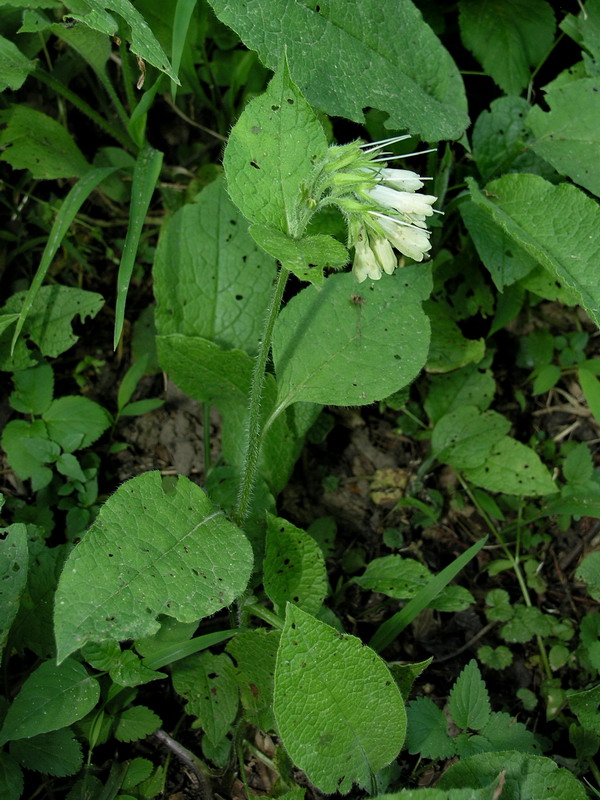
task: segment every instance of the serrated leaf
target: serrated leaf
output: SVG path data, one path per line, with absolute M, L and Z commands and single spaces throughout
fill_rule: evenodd
M 250 232 L 255 241 L 268 253 L 281 262 L 284 267 L 295 274 L 300 280 L 308 281 L 315 285 L 321 285 L 325 279 L 322 270 L 327 267 L 340 268 L 348 263 L 349 256 L 346 247 L 331 236 L 320 234 L 305 236 L 300 239 L 293 239 L 281 232 L 262 225 L 251 225 Z
M 429 346 L 429 324 L 420 304 L 430 291 L 429 272 L 420 265 L 400 270 L 385 280 L 367 283 L 359 289 L 353 274 L 331 275 L 320 290 L 310 285 L 297 294 L 281 312 L 275 326 L 273 341 L 273 355 L 279 389 L 278 409 L 300 400 L 337 405 L 363 405 L 388 396 L 410 382 L 424 365 Z
M 421 757 L 433 759 L 441 759 L 448 758 L 455 754 L 456 750 L 454 742 L 447 732 L 448 722 L 444 714 L 429 697 L 420 697 L 408 704 L 407 713 L 408 726 L 407 741 L 407 750 L 414 755 L 419 753 Z
M 14 91 L 19 90 L 27 77 L 35 68 L 35 62 L 27 58 L 12 41 L 0 35 L 0 92 L 8 88 Z
M 274 604 L 276 612 L 283 615 L 287 601 L 291 602 L 308 613 L 316 614 L 327 593 L 327 577 L 325 563 L 321 549 L 312 536 L 284 519 L 268 514 L 265 555 L 263 567 L 263 581 L 265 591 Z
M 340 116 L 363 124 L 365 107 L 376 108 L 389 114 L 385 127 L 406 130 L 428 141 L 459 137 L 468 124 L 462 80 L 452 59 L 422 18 L 420 11 L 408 0 L 393 0 L 384 7 L 372 0 L 347 0 L 343 4 L 298 2 L 290 4 L 284 0 L 259 0 L 245 6 L 226 0 L 209 0 L 219 19 L 237 32 L 248 47 L 257 51 L 262 62 L 274 70 L 285 48 L 292 74 L 310 103 L 332 116 Z M 265 26 L 264 19 L 279 20 L 277 25 Z
M 246 107 L 231 132 L 223 159 L 229 194 L 233 201 L 249 220 L 297 238 L 303 234 L 306 223 L 302 215 L 302 207 L 306 202 L 302 190 L 314 170 L 316 163 L 321 160 L 327 149 L 327 141 L 322 125 L 291 79 L 285 58 L 283 58 L 265 93 L 251 101 Z
M 64 451 L 68 452 L 86 447 L 94 442 L 111 426 L 112 420 L 111 416 L 103 407 L 86 397 L 78 396 L 63 396 L 53 401 L 49 408 L 42 416 L 47 428 L 49 438 L 61 445 Z
M 98 682 L 88 674 L 83 665 L 73 659 L 68 659 L 58 666 L 52 661 L 43 662 L 27 679 L 13 701 L 6 715 L 0 735 L 0 742 L 12 741 L 35 736 L 65 727 L 82 718 L 93 708 L 99 699 L 100 689 Z
M 495 648 L 486 645 L 478 648 L 477 655 L 480 661 L 484 664 L 493 669 L 502 670 L 509 666 L 513 661 L 513 656 L 511 652 L 506 646 L 502 645 Z
M 480 731 L 481 735 L 489 742 L 490 750 L 504 750 L 508 749 L 534 753 L 539 750 L 534 734 L 522 723 L 513 718 L 507 712 L 492 712 L 488 721 Z
M 518 441 L 509 437 L 504 437 L 494 445 L 490 454 L 483 464 L 477 467 L 463 470 L 464 477 L 476 485 L 488 490 L 523 496 L 535 496 L 555 493 L 557 489 L 547 469 L 542 463 L 535 451 Z
M 252 554 L 250 545 L 243 533 L 214 508 L 202 490 L 183 476 L 163 486 L 159 472 L 148 472 L 125 483 L 106 501 L 93 525 L 68 559 L 56 593 L 55 630 L 59 661 L 89 641 L 121 640 L 152 635 L 159 627 L 156 617 L 164 613 L 183 622 L 191 622 L 209 615 L 230 604 L 245 588 L 252 569 Z M 94 594 L 88 592 L 89 574 L 94 571 Z M 77 605 L 72 602 L 73 596 L 79 598 Z
M 437 785 L 441 789 L 448 790 L 455 788 L 476 788 L 493 783 L 501 772 L 505 772 L 506 787 L 515 788 L 510 795 L 504 791 L 508 800 L 522 798 L 536 798 L 536 800 L 555 800 L 559 798 L 569 798 L 569 800 L 586 800 L 587 794 L 584 788 L 568 770 L 561 768 L 551 759 L 510 750 L 471 756 L 452 765 L 442 776 Z
M 153 269 L 154 289 L 157 305 L 155 316 L 158 334 L 163 337 L 173 334 L 206 339 L 225 349 L 237 348 L 253 354 L 257 348 L 263 320 L 276 271 L 275 262 L 257 247 L 248 232 L 248 224 L 226 193 L 223 179 L 219 179 L 203 190 L 194 203 L 186 205 L 173 216 L 158 246 Z
M 4 800 L 20 800 L 24 786 L 24 781 L 23 774 L 19 765 L 8 753 L 0 752 L 0 792 Z
M 13 409 L 25 414 L 41 414 L 48 409 L 53 398 L 54 382 L 54 374 L 52 368 L 49 364 L 43 363 L 30 369 L 15 372 L 13 376 L 14 390 L 10 395 L 9 402 Z
M 600 288 L 596 274 L 597 251 L 595 241 L 596 232 L 600 226 L 600 210 L 597 203 L 576 187 L 565 183 L 556 186 L 535 175 L 507 175 L 486 185 L 485 195 L 478 190 L 472 181 L 468 181 L 472 200 L 491 215 L 496 224 L 503 228 L 515 242 L 523 248 L 547 270 L 553 278 L 575 292 L 581 304 L 596 323 L 600 325 Z
M 481 412 L 474 406 L 467 405 L 454 410 L 440 419 L 434 427 L 431 442 L 432 452 L 438 460 L 448 464 L 457 469 L 473 468 L 479 466 L 486 461 L 494 445 L 507 435 L 511 424 L 506 418 L 494 411 Z
M 15 523 L 0 532 L 4 538 L 0 538 L 0 651 L 4 648 L 12 624 L 18 612 L 20 598 L 27 584 L 28 562 L 27 526 L 22 523 Z
M 40 420 L 29 421 L 14 419 L 5 426 L 2 435 L 2 446 L 6 453 L 10 465 L 17 475 L 23 480 L 31 478 L 32 482 L 32 488 L 36 491 L 48 485 L 52 479 L 52 470 L 43 464 L 54 462 L 60 453 L 60 446 L 48 439 L 45 424 Z
M 139 705 L 126 709 L 119 714 L 117 724 L 114 733 L 115 738 L 121 742 L 130 742 L 145 738 L 161 726 L 162 722 L 159 716 L 145 706 Z
M 126 790 L 134 787 L 149 777 L 152 772 L 153 768 L 152 762 L 144 758 L 138 757 L 132 759 L 128 766 L 121 788 Z
M 424 310 L 430 320 L 431 328 L 431 341 L 428 354 L 426 368 L 430 372 L 446 372 L 457 369 L 471 363 L 478 363 L 482 359 L 485 352 L 485 343 L 483 339 L 468 339 L 462 333 L 458 325 L 452 317 L 452 311 L 446 303 L 429 300 L 424 305 Z
M 399 688 L 401 693 L 404 698 L 408 697 L 412 688 L 414 681 L 420 676 L 423 671 L 429 667 L 433 660 L 433 656 L 421 662 L 403 664 L 397 663 L 392 663 L 388 665 L 391 672 Z
M 406 730 L 406 715 L 401 695 L 385 663 L 356 637 L 340 633 L 288 603 L 277 659 L 275 678 L 274 710 L 280 736 L 292 760 L 307 773 L 308 778 L 322 791 L 347 793 L 354 783 L 370 787 L 374 773 L 388 764 L 396 757 L 403 743 Z
M 239 687 L 241 703 L 244 709 L 244 714 L 249 723 L 266 732 L 277 730 L 273 711 L 273 700 L 275 665 L 280 636 L 279 631 L 274 630 L 268 631 L 262 628 L 240 633 L 225 648 L 237 665 L 231 669 Z
M 396 599 L 408 599 L 415 596 L 421 587 L 426 584 L 431 576 L 430 571 L 423 565 L 414 559 L 410 558 L 405 558 L 395 554 L 371 560 L 367 566 L 363 575 L 353 578 L 353 582 L 365 589 L 385 594 Z
M 8 162 L 14 169 L 28 169 L 34 178 L 39 179 L 70 178 L 81 177 L 90 171 L 91 167 L 65 128 L 53 119 L 40 111 L 25 105 L 14 105 L 8 110 L 0 112 L 0 121 L 6 125 L 0 133 L 0 147 L 4 148 L 0 156 L 0 160 Z
M 226 735 L 236 715 L 238 707 L 238 687 L 231 671 L 232 664 L 228 654 L 222 653 L 217 655 L 206 651 L 179 661 L 172 666 L 172 678 L 175 691 L 187 699 L 185 709 L 186 713 L 199 718 L 195 727 L 201 727 L 211 742 L 215 744 L 221 741 Z
M 491 710 L 488 693 L 476 662 L 473 658 L 461 672 L 452 689 L 449 696 L 449 709 L 453 720 L 461 729 L 481 730 L 489 720 Z
M 588 370 L 584 368 L 579 368 L 578 373 L 579 381 L 589 408 L 596 420 L 600 422 L 600 380 Z
M 546 615 L 535 607 L 529 607 L 518 604 L 513 607 L 514 611 L 514 615 L 501 628 L 500 633 L 503 639 L 509 643 L 518 642 L 523 643 L 529 641 L 537 635 L 542 636 L 551 634 L 551 625 Z
M 600 602 L 600 551 L 595 551 L 587 555 L 578 566 L 575 572 L 576 579 L 584 582 L 591 597 Z
M 83 323 L 89 317 L 94 318 L 104 304 L 102 296 L 97 293 L 66 286 L 53 285 L 41 287 L 35 296 L 23 328 L 24 336 L 17 341 L 14 354 L 15 363 L 10 355 L 12 334 L 8 329 L 0 337 L 0 368 L 8 370 L 26 368 L 37 363 L 31 357 L 23 338 L 30 338 L 39 348 L 43 355 L 54 358 L 61 354 L 77 341 L 78 337 L 72 332 L 72 323 L 77 315 Z M 28 293 L 24 291 L 11 295 L 1 312 L 20 313 Z
M 105 9 L 116 13 L 125 20 L 131 33 L 130 45 L 131 51 L 167 75 L 179 86 L 179 81 L 164 52 L 144 18 L 128 0 L 78 0 L 73 11 L 69 16 L 109 36 L 116 35 L 119 27 L 117 19 Z M 82 7 L 86 9 L 83 13 Z
M 424 402 L 424 407 L 431 421 L 436 424 L 443 415 L 464 405 L 473 405 L 483 411 L 489 407 L 495 392 L 495 380 L 490 370 L 482 370 L 473 365 L 470 365 L 450 373 L 430 376 L 430 387 Z
M 600 176 L 597 166 L 600 155 L 600 133 L 597 121 L 600 116 L 600 76 L 571 82 L 546 91 L 545 100 L 549 107 L 549 111 L 545 112 L 538 106 L 533 107 L 527 118 L 527 123 L 537 138 L 531 145 L 534 151 L 551 163 L 560 174 L 568 176 L 574 181 L 600 197 Z
M 459 21 L 463 43 L 475 56 L 488 73 L 507 95 L 519 95 L 529 82 L 532 68 L 537 66 L 546 56 L 553 42 L 555 22 L 551 6 L 544 0 L 508 0 L 482 5 L 476 0 L 461 0 Z
M 61 729 L 13 742 L 10 746 L 10 753 L 22 766 L 39 772 L 57 777 L 63 777 L 72 775 L 78 771 L 82 764 L 82 749 L 69 728 L 61 728 Z

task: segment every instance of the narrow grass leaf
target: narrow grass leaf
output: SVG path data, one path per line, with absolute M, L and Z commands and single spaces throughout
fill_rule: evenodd
M 401 610 L 379 627 L 369 644 L 376 652 L 380 652 L 394 640 L 416 617 L 424 609 L 434 600 L 443 589 L 477 554 L 487 542 L 488 537 L 486 536 L 473 545 L 437 575 L 433 577 L 421 591 Z
M 198 0 L 177 0 L 173 23 L 171 57 L 173 72 L 178 75 L 192 14 Z M 177 88 L 177 83 L 171 79 L 171 93 L 174 102 L 176 98 Z
M 79 180 L 71 189 L 64 200 L 53 224 L 41 260 L 22 306 L 13 336 L 11 347 L 11 355 L 13 354 L 16 342 L 23 328 L 25 321 L 55 255 L 81 206 L 95 188 L 106 178 L 116 171 L 117 167 L 95 168 Z
M 114 347 L 117 347 L 121 337 L 124 321 L 126 297 L 138 249 L 144 222 L 162 165 L 163 153 L 146 145 L 139 153 L 134 167 L 131 198 L 131 206 L 129 224 L 118 274 L 117 283 L 117 295 L 115 315 Z

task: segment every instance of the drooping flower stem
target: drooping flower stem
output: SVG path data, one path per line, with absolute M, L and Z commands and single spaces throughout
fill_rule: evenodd
M 286 268 L 280 267 L 266 313 L 258 351 L 255 358 L 251 381 L 244 453 L 240 484 L 233 516 L 234 522 L 241 527 L 248 515 L 256 478 L 257 467 L 261 444 L 261 420 L 262 400 L 265 378 L 265 368 L 270 350 L 274 325 L 277 318 L 289 272 Z

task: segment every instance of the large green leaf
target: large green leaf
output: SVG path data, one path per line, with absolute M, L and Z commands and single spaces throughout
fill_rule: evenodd
M 459 469 L 479 466 L 487 459 L 493 446 L 509 432 L 510 422 L 504 417 L 493 411 L 480 412 L 476 406 L 464 405 L 443 416 L 437 423 L 433 431 L 431 443 L 432 451 L 437 460 Z
M 369 282 L 359 287 L 352 273 L 329 276 L 321 290 L 310 285 L 292 299 L 280 314 L 274 330 L 273 355 L 279 388 L 278 411 L 299 400 L 338 405 L 363 405 L 386 397 L 409 383 L 425 364 L 429 346 L 429 324 L 420 304 L 430 291 L 430 271 L 420 265 L 405 268 L 376 282 Z
M 293 77 L 305 94 L 310 103 L 329 114 L 363 122 L 365 106 L 375 108 L 390 114 L 385 126 L 391 129 L 406 129 L 428 141 L 459 137 L 468 124 L 462 79 L 453 60 L 429 27 L 424 22 L 420 12 L 410 0 L 389 0 L 384 5 L 377 0 L 346 0 L 342 3 L 329 0 L 317 3 L 307 0 L 290 3 L 286 0 L 255 0 L 251 3 L 240 3 L 229 0 L 209 0 L 218 17 L 237 32 L 248 47 L 258 51 L 261 61 L 274 70 L 285 47 Z
M 273 708 L 274 675 L 276 662 L 276 656 L 280 635 L 280 631 L 258 628 L 240 633 L 227 645 L 226 650 L 234 660 L 236 665 L 232 672 L 239 686 L 241 702 L 244 708 L 244 713 L 247 720 L 265 732 L 276 730 Z
M 549 111 L 545 112 L 538 106 L 533 107 L 527 118 L 527 122 L 538 139 L 532 143 L 534 151 L 551 163 L 560 172 L 600 197 L 600 171 L 598 167 L 600 156 L 600 76 L 571 82 L 549 89 L 546 93 L 545 99 L 549 107 Z
M 531 76 L 531 69 L 545 59 L 552 44 L 555 30 L 555 20 L 551 6 L 544 0 L 498 0 L 482 4 L 479 0 L 460 0 L 460 25 L 463 42 L 479 61 L 486 71 L 507 95 L 518 95 L 527 85 Z
M 551 276 L 575 292 L 581 304 L 596 323 L 600 325 L 600 284 L 597 278 L 597 233 L 600 228 L 600 210 L 597 203 L 571 184 L 554 185 L 538 176 L 523 174 L 510 174 L 488 184 L 484 193 L 480 192 L 473 181 L 469 181 L 472 200 L 489 214 L 497 225 L 507 232 L 509 236 L 549 272 Z
M 307 773 L 309 780 L 325 793 L 347 793 L 355 783 L 368 788 L 374 786 L 374 774 L 392 761 L 401 749 L 406 734 L 406 716 L 402 696 L 385 663 L 357 638 L 337 631 L 288 603 L 285 624 L 278 653 L 275 675 L 274 711 L 280 736 L 292 760 Z
M 19 608 L 19 600 L 27 582 L 28 560 L 27 529 L 24 523 L 15 523 L 2 531 L 4 538 L 0 539 L 0 651 L 4 648 L 10 628 Z
M 0 733 L 0 743 L 34 736 L 63 728 L 84 717 L 96 704 L 100 695 L 100 688 L 98 682 L 88 674 L 84 666 L 74 659 L 68 659 L 59 665 L 50 660 L 43 662 L 26 680 L 9 708 Z
M 0 752 L 0 792 L 4 800 L 20 800 L 24 785 L 23 773 L 18 763 L 5 752 Z
M 203 190 L 194 203 L 186 205 L 174 215 L 160 241 L 153 268 L 154 288 L 157 305 L 155 318 L 159 335 L 166 336 L 173 334 L 206 339 L 226 349 L 233 348 L 255 353 L 276 267 L 274 260 L 259 249 L 248 232 L 248 223 L 228 197 L 223 179 L 219 179 Z
M 80 769 L 82 762 L 82 753 L 81 746 L 69 728 L 62 728 L 48 733 L 43 733 L 28 739 L 21 739 L 11 743 L 10 750 L 11 755 L 24 767 L 57 777 L 72 775 Z
M 0 114 L 0 121 L 7 125 L 0 133 L 0 145 L 3 149 L 0 159 L 7 162 L 15 169 L 28 169 L 36 179 L 70 178 L 81 177 L 90 171 L 91 167 L 65 128 L 53 119 L 40 111 L 25 105 L 15 105 Z
M 68 558 L 56 592 L 55 615 L 55 631 L 59 662 L 88 641 L 119 640 L 149 636 L 159 630 L 158 615 L 165 614 L 184 622 L 191 622 L 211 614 L 230 603 L 244 590 L 252 569 L 252 554 L 250 545 L 244 534 L 216 510 L 199 487 L 180 475 L 177 481 L 162 483 L 159 472 L 148 472 L 123 484 L 106 502 L 94 524 Z M 94 574 L 93 592 L 89 591 L 89 575 Z
M 302 219 L 301 210 L 307 200 L 302 194 L 303 185 L 313 173 L 316 164 L 327 152 L 327 140 L 322 125 L 290 77 L 286 61 L 282 59 L 280 66 L 269 84 L 266 92 L 248 104 L 231 132 L 224 156 L 224 164 L 229 192 L 233 201 L 250 221 L 281 231 L 291 237 L 297 238 L 303 234 L 307 219 Z
M 552 494 L 558 490 L 548 471 L 533 449 L 510 437 L 504 436 L 494 444 L 489 455 L 481 465 L 463 470 L 465 478 L 476 485 L 488 490 L 521 496 L 534 496 Z

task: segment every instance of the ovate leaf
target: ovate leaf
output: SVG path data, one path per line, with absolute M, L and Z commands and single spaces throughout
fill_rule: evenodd
M 88 674 L 83 665 L 73 659 L 68 659 L 58 666 L 52 661 L 43 662 L 29 677 L 25 682 L 9 708 L 0 733 L 0 742 L 29 738 L 65 727 L 82 718 L 94 707 L 99 698 L 100 690 L 98 682 Z
M 403 743 L 406 730 L 406 715 L 401 695 L 385 663 L 356 637 L 340 633 L 292 605 L 288 605 L 276 665 L 274 707 L 279 733 L 291 758 L 320 790 L 327 793 L 348 793 L 354 783 L 370 787 L 374 773 L 388 764 L 396 757 Z
M 19 765 L 8 753 L 0 752 L 0 794 L 6 800 L 20 800 L 24 785 L 23 774 Z
M 489 214 L 497 225 L 506 231 L 510 237 L 545 268 L 553 278 L 575 292 L 581 304 L 596 323 L 600 325 L 600 285 L 597 280 L 596 268 L 597 262 L 596 233 L 600 226 L 600 210 L 597 203 L 576 187 L 565 183 L 556 186 L 538 176 L 523 174 L 510 174 L 486 185 L 485 195 L 479 191 L 473 182 L 469 182 L 472 200 Z
M 25 56 L 12 41 L 0 35 L 0 91 L 4 91 L 7 87 L 14 91 L 20 89 L 27 77 L 35 68 L 35 63 Z
M 51 732 L 40 734 L 34 737 L 13 742 L 10 746 L 10 753 L 22 766 L 39 772 L 57 777 L 72 775 L 80 769 L 82 762 L 82 753 L 81 746 L 68 728 L 62 728 Z
M 0 156 L 0 160 L 7 161 L 14 169 L 28 169 L 36 179 L 70 178 L 81 177 L 89 171 L 91 167 L 65 128 L 49 116 L 28 106 L 22 105 L 14 105 L 8 110 L 0 113 L 0 119 L 6 126 L 0 133 L 0 146 L 5 148 Z
M 475 660 L 473 658 L 462 671 L 451 690 L 449 698 L 449 709 L 454 722 L 463 729 L 479 730 L 485 726 L 489 719 L 491 711 L 488 692 Z
M 322 125 L 291 78 L 284 58 L 265 93 L 248 104 L 231 132 L 224 156 L 224 164 L 229 192 L 233 201 L 250 221 L 275 229 L 295 238 L 304 233 L 299 214 L 303 185 L 327 150 L 327 142 Z
M 86 397 L 76 396 L 64 396 L 53 401 L 49 408 L 42 416 L 47 428 L 49 438 L 61 445 L 65 452 L 69 452 L 86 447 L 94 442 L 110 427 L 112 420 L 111 416 L 103 407 Z
M 420 303 L 430 292 L 430 278 L 428 270 L 419 265 L 401 270 L 381 281 L 366 283 L 359 288 L 352 274 L 330 275 L 321 290 L 310 285 L 293 298 L 279 315 L 274 331 L 273 354 L 279 388 L 278 407 L 285 407 L 298 400 L 339 405 L 363 405 L 388 396 L 410 382 L 425 364 L 429 346 L 429 325 Z
M 248 47 L 257 51 L 262 62 L 274 70 L 285 48 L 292 74 L 310 103 L 332 116 L 340 116 L 360 123 L 364 122 L 364 107 L 376 108 L 389 114 L 385 127 L 392 129 L 406 129 L 428 141 L 459 137 L 468 124 L 462 80 L 451 57 L 423 19 L 421 13 L 410 0 L 391 0 L 383 6 L 376 0 L 347 0 L 343 3 L 288 2 L 284 0 L 256 0 L 252 3 L 233 3 L 228 0 L 209 0 L 219 19 L 237 32 Z M 265 20 L 275 20 L 277 24 L 265 25 Z
M 89 641 L 121 640 L 149 636 L 159 630 L 157 616 L 164 613 L 183 622 L 191 622 L 209 615 L 230 604 L 245 588 L 252 569 L 252 554 L 250 545 L 243 533 L 215 509 L 200 488 L 182 476 L 163 485 L 159 472 L 148 472 L 123 484 L 106 502 L 88 533 L 70 555 L 57 589 L 55 611 L 55 630 L 59 661 Z M 94 592 L 89 593 L 89 575 L 94 572 Z
M 424 585 L 431 576 L 429 569 L 413 558 L 404 558 L 398 555 L 390 555 L 371 560 L 368 565 L 363 575 L 353 579 L 361 588 L 385 594 L 396 599 L 408 599 L 415 596 L 420 588 Z
M 27 527 L 22 523 L 15 523 L 1 532 L 5 537 L 0 539 L 0 651 L 4 648 L 10 628 L 19 608 L 19 601 L 27 582 L 28 562 Z
M 137 705 L 123 711 L 119 716 L 114 735 L 117 741 L 126 742 L 131 742 L 144 738 L 152 733 L 160 727 L 162 723 L 160 717 L 145 706 Z
M 488 490 L 523 496 L 534 496 L 552 494 L 558 490 L 547 469 L 542 463 L 535 451 L 518 441 L 507 436 L 499 440 L 493 447 L 489 456 L 480 466 L 462 470 L 465 478 L 476 485 Z
M 440 419 L 434 428 L 431 441 L 432 451 L 438 460 L 459 469 L 479 466 L 487 459 L 493 446 L 505 436 L 510 428 L 510 423 L 506 418 L 494 411 L 481 412 L 474 406 L 467 405 L 456 409 Z
M 448 758 L 456 753 L 455 743 L 448 734 L 448 720 L 440 708 L 428 697 L 419 697 L 408 705 L 407 713 L 408 723 L 407 748 L 410 754 L 414 755 L 418 754 L 422 757 L 432 759 L 439 759 Z
M 273 707 L 274 678 L 277 652 L 280 636 L 279 631 L 258 628 L 253 630 L 240 633 L 225 648 L 236 664 L 232 671 L 239 688 L 241 701 L 246 719 L 252 724 L 266 732 L 276 729 Z

